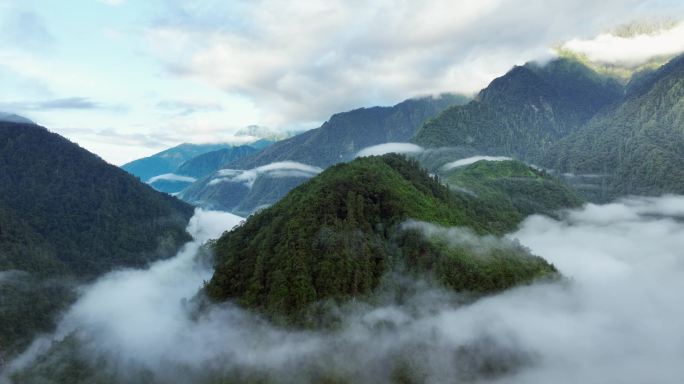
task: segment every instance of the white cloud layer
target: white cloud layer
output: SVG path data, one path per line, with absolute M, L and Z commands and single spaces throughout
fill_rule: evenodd
M 458 167 L 469 165 L 482 160 L 491 161 L 500 161 L 511 160 L 511 157 L 497 156 L 475 156 L 467 158 L 456 160 L 457 161 L 450 162 L 442 166 L 441 169 L 443 171 L 448 171 Z
M 175 181 L 191 183 L 196 181 L 196 178 L 170 173 L 160 175 L 150 178 L 146 183 L 151 184 L 157 181 Z
M 237 182 L 242 183 L 250 189 L 258 177 L 262 176 L 275 178 L 286 177 L 311 178 L 324 170 L 321 168 L 293 161 L 284 161 L 280 162 L 275 162 L 248 170 L 222 169 L 216 172 L 215 177 L 209 182 L 209 186 L 224 182 Z
M 357 153 L 355 157 L 377 156 L 382 155 L 389 153 L 418 153 L 423 151 L 424 149 L 417 145 L 410 143 L 384 143 L 382 144 L 376 145 L 364 148 Z
M 630 37 L 616 36 L 610 33 L 601 34 L 592 39 L 573 39 L 564 44 L 563 47 L 572 51 L 584 54 L 593 61 L 615 64 L 633 65 L 642 63 L 653 57 L 674 55 L 684 51 L 684 22 L 670 29 L 662 30 L 656 33 L 645 33 Z
M 315 0 L 306 3 L 272 0 L 257 0 L 223 8 L 212 5 L 188 5 L 181 2 L 169 2 L 169 16 L 149 29 L 147 35 L 150 51 L 174 74 L 204 80 L 227 91 L 245 95 L 267 110 L 265 120 L 258 123 L 272 126 L 322 120 L 334 113 L 366 105 L 391 104 L 415 95 L 434 94 L 446 91 L 475 92 L 516 64 L 552 56 L 551 48 L 566 41 L 584 36 L 595 36 L 606 29 L 631 20 L 665 15 L 671 17 L 684 16 L 684 3 L 658 0 L 614 0 L 598 1 L 533 0 L 522 3 L 515 0 L 476 0 L 380 1 L 374 2 Z
M 479 369 L 506 368 L 501 377 L 486 376 L 485 383 L 569 383 L 679 384 L 684 373 L 681 362 L 684 357 L 684 309 L 681 304 L 681 294 L 684 290 L 684 196 L 667 196 L 660 198 L 628 199 L 604 206 L 592 205 L 570 212 L 562 222 L 536 215 L 523 222 L 519 231 L 509 236 L 556 265 L 569 280 L 562 283 L 538 283 L 487 297 L 464 306 L 457 296 L 416 283 L 414 293 L 403 298 L 401 305 L 381 302 L 374 306 L 353 305 L 335 331 L 290 331 L 273 327 L 233 306 L 216 307 L 207 315 L 196 318 L 187 311 L 184 299 L 191 297 L 211 273 L 210 268 L 192 257 L 198 243 L 190 244 L 173 259 L 157 263 L 148 270 L 115 272 L 94 283 L 64 318 L 56 335 L 40 339 L 23 358 L 29 361 L 42 349 L 75 328 L 84 356 L 100 373 L 113 374 L 124 382 L 139 373 L 149 382 L 198 382 L 214 372 L 233 377 L 244 371 L 263 373 L 285 382 L 316 382 L 316 372 L 325 371 L 351 377 L 353 382 L 389 382 L 397 361 L 404 361 L 421 382 L 435 383 L 459 381 L 476 382 Z M 192 232 L 203 240 L 213 237 L 239 220 L 228 214 L 198 213 L 191 224 Z M 472 233 L 458 234 L 456 242 L 478 242 Z

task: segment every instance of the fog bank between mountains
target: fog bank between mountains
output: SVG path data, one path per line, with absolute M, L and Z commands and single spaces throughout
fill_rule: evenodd
M 195 257 L 200 244 L 239 222 L 240 218 L 229 214 L 198 211 L 189 227 L 196 241 L 187 245 L 175 258 L 154 264 L 150 269 L 113 272 L 83 290 L 82 297 L 65 315 L 56 334 L 37 340 L 31 349 L 10 365 L 18 384 L 27 378 L 47 384 L 59 380 L 69 362 L 75 359 L 92 369 L 81 382 L 104 380 L 139 383 L 188 382 L 215 382 L 221 377 L 244 381 L 263 379 L 286 383 L 319 382 L 324 379 L 343 379 L 353 382 L 383 383 L 402 379 L 431 383 L 463 381 L 495 383 L 680 383 L 684 374 L 684 309 L 680 295 L 684 290 L 684 196 L 665 196 L 658 198 L 631 198 L 604 205 L 590 205 L 564 213 L 560 221 L 540 216 L 529 217 L 510 238 L 553 263 L 566 278 L 563 282 L 527 285 L 468 304 L 463 296 L 442 290 L 426 281 L 410 282 L 399 276 L 394 277 L 406 288 L 401 297 L 389 293 L 380 294 L 376 304 L 355 303 L 339 308 L 342 322 L 336 330 L 310 331 L 277 328 L 230 304 L 215 306 L 199 316 L 189 301 L 212 272 L 206 257 Z M 459 234 L 457 242 L 480 244 L 474 233 L 445 230 L 444 235 Z

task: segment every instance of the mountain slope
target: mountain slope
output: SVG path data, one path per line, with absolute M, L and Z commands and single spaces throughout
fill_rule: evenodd
M 461 193 L 470 193 L 484 204 L 496 204 L 495 210 L 500 214 L 508 216 L 511 223 L 516 223 L 533 214 L 542 214 L 555 217 L 557 210 L 579 207 L 583 201 L 577 194 L 566 185 L 555 179 L 543 171 L 537 170 L 519 161 L 508 160 L 504 161 L 491 161 L 481 160 L 471 164 L 445 172 L 445 180 L 448 185 L 456 188 Z
M 85 281 L 118 267 L 138 267 L 171 254 L 190 237 L 184 230 L 193 208 L 175 198 L 156 192 L 132 176 L 56 134 L 36 125 L 26 124 L 0 123 L 0 271 L 11 271 L 12 279 L 0 279 L 0 307 L 0 348 L 8 350 L 25 341 L 35 331 L 48 330 L 52 317 L 71 297 L 64 281 Z
M 572 132 L 601 110 L 619 101 L 624 92 L 622 86 L 614 79 L 599 75 L 579 62 L 567 59 L 556 59 L 543 66 L 531 63 L 514 68 L 505 75 L 493 81 L 479 93 L 477 99 L 463 106 L 456 106 L 449 108 L 423 125 L 412 140 L 417 144 L 428 147 L 466 146 L 488 154 L 503 154 L 533 161 L 548 149 L 551 144 Z
M 578 174 L 590 174 L 596 182 L 586 187 L 598 200 L 605 200 L 619 195 L 632 194 L 652 195 L 666 193 L 684 193 L 684 56 L 680 56 L 656 71 L 634 78 L 629 85 L 626 100 L 620 105 L 595 117 L 583 128 L 557 143 L 545 156 L 544 164 L 561 172 L 570 172 Z
M 397 155 L 388 155 L 381 157 L 367 157 L 334 166 L 292 191 L 277 204 L 249 218 L 244 225 L 222 236 L 214 246 L 217 262 L 215 273 L 205 290 L 215 300 L 235 299 L 241 305 L 259 310 L 272 318 L 295 322 L 316 323 L 315 314 L 309 311 L 314 303 L 328 300 L 341 301 L 370 294 L 378 286 L 387 272 L 404 264 L 412 273 L 433 275 L 446 286 L 462 291 L 489 292 L 555 273 L 555 269 L 542 259 L 530 255 L 520 247 L 509 244 L 489 250 L 486 257 L 476 256 L 468 244 L 453 244 L 441 236 L 423 233 L 421 228 L 429 225 L 466 226 L 479 234 L 498 233 L 497 226 L 479 216 L 477 210 L 461 197 L 452 195 L 448 189 L 419 168 L 416 163 Z M 408 219 L 419 220 L 428 223 L 417 223 Z
M 232 147 L 224 148 L 199 155 L 194 157 L 180 165 L 175 171 L 175 174 L 199 178 L 204 177 L 212 173 L 218 169 L 224 164 L 243 158 L 259 151 L 260 150 L 250 145 L 244 145 Z
M 248 169 L 280 161 L 295 161 L 324 168 L 333 164 L 351 159 L 355 153 L 366 147 L 389 142 L 404 142 L 409 140 L 424 121 L 452 105 L 465 103 L 468 99 L 459 95 L 446 94 L 435 98 L 431 97 L 410 99 L 391 107 L 382 107 L 362 108 L 334 115 L 319 128 L 308 131 L 294 137 L 279 142 L 259 153 L 226 165 L 230 168 Z

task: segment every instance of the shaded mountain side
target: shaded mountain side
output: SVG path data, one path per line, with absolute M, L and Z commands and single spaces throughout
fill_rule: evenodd
M 270 206 L 278 201 L 294 188 L 319 173 L 322 169 L 293 162 L 280 162 L 248 170 L 220 170 L 207 177 L 198 180 L 180 193 L 179 197 L 188 203 L 210 209 L 229 211 L 241 216 L 247 216 L 257 210 Z
M 84 282 L 118 267 L 141 267 L 154 260 L 174 254 L 180 245 L 191 238 L 184 230 L 194 208 L 178 200 L 153 190 L 134 177 L 62 137 L 36 125 L 28 124 L 0 123 L 0 271 L 12 271 L 16 278 L 0 282 L 3 299 L 0 303 L 0 347 L 6 351 L 26 342 L 34 332 L 48 330 L 56 313 L 69 298 L 66 293 L 57 295 L 43 288 L 42 282 L 56 279 Z
M 571 173 L 586 180 L 582 188 L 597 200 L 605 201 L 618 196 L 630 194 L 647 195 L 658 195 L 664 193 L 684 193 L 684 56 L 679 56 L 658 70 L 636 78 L 628 86 L 627 98 L 621 105 L 598 115 L 579 130 L 560 141 L 544 155 L 543 164 L 562 173 Z
M 413 142 L 426 147 L 470 146 L 482 154 L 500 154 L 534 161 L 555 142 L 576 130 L 600 111 L 619 102 L 625 91 L 617 80 L 598 74 L 577 61 L 561 58 L 542 65 L 531 63 L 516 67 L 503 76 L 494 80 L 480 92 L 477 98 L 466 105 L 450 107 L 423 125 L 418 131 Z
M 382 107 L 362 108 L 334 115 L 319 128 L 307 131 L 291 138 L 276 143 L 262 152 L 228 164 L 225 167 L 239 169 L 248 169 L 280 161 L 295 161 L 324 168 L 333 164 L 351 159 L 355 153 L 366 147 L 389 142 L 406 142 L 412 137 L 425 120 L 436 115 L 447 107 L 465 103 L 469 99 L 460 95 L 445 94 L 438 97 L 430 97 L 410 99 L 391 107 Z
M 185 162 L 196 156 L 209 152 L 231 147 L 231 145 L 223 143 L 217 144 L 194 144 L 184 143 L 147 157 L 130 162 L 121 166 L 122 169 L 138 177 L 144 182 L 155 176 L 172 173 Z
M 202 178 L 218 170 L 222 165 L 245 157 L 255 153 L 261 150 L 249 145 L 239 146 L 224 148 L 199 155 L 188 160 L 179 166 L 174 173 L 179 175 L 190 176 L 196 178 Z
M 443 284 L 456 290 L 474 292 L 492 292 L 541 277 L 555 274 L 555 268 L 518 246 L 508 244 L 495 247 L 487 252 L 487 257 L 476 256 L 468 244 L 452 244 L 444 237 L 422 233 L 422 226 L 464 226 L 478 234 L 502 233 L 502 225 L 480 215 L 482 206 L 469 196 L 452 194 L 447 187 L 418 167 L 417 163 L 396 154 L 380 157 L 368 157 L 333 166 L 292 191 L 278 203 L 250 217 L 243 226 L 223 235 L 215 244 L 216 270 L 205 290 L 214 300 L 236 300 L 240 305 L 260 311 L 273 319 L 302 324 L 318 324 L 315 304 L 327 301 L 342 302 L 353 297 L 362 297 L 374 291 L 387 272 L 404 266 L 412 273 L 433 276 Z M 425 222 L 406 226 L 409 219 Z

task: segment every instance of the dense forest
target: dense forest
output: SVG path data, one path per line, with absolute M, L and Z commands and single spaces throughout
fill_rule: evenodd
M 190 239 L 184 228 L 193 212 L 192 207 L 172 197 L 156 192 L 125 172 L 63 138 L 37 125 L 27 124 L 0 123 L 0 272 L 0 295 L 0 348 L 6 353 L 26 344 L 36 332 L 50 330 L 54 316 L 73 298 L 72 287 L 74 283 L 87 281 L 117 267 L 141 267 L 154 260 L 173 255 L 180 245 Z
M 243 306 L 256 309 L 276 320 L 299 323 L 318 323 L 314 303 L 339 302 L 351 297 L 363 297 L 376 289 L 387 272 L 396 268 L 405 268 L 412 273 L 430 275 L 447 286 L 462 291 L 479 293 L 496 291 L 543 276 L 555 274 L 555 269 L 542 259 L 528 254 L 524 249 L 512 245 L 491 250 L 487 257 L 474 257 L 466 245 L 451 245 L 439 236 L 426 236 L 417 228 L 402 228 L 402 224 L 411 219 L 442 226 L 464 226 L 478 234 L 500 234 L 514 226 L 519 217 L 503 218 L 504 222 L 497 222 L 497 201 L 487 206 L 480 204 L 481 199 L 452 193 L 447 186 L 420 168 L 417 162 L 397 155 L 386 156 L 361 158 L 348 163 L 335 165 L 292 191 L 277 204 L 249 218 L 244 225 L 224 235 L 214 245 L 217 261 L 215 273 L 205 290 L 215 300 L 233 299 Z M 489 215 L 483 215 L 483 209 L 490 209 Z
M 503 76 L 494 80 L 480 92 L 476 99 L 465 105 L 448 108 L 436 117 L 426 122 L 418 131 L 413 141 L 420 145 L 429 147 L 467 146 L 487 154 L 503 154 L 529 160 L 535 159 L 556 141 L 574 131 L 601 110 L 619 101 L 623 93 L 622 86 L 616 80 L 596 73 L 577 61 L 561 58 L 544 65 L 532 63 L 515 67 Z
M 679 56 L 657 70 L 637 74 L 627 86 L 626 100 L 616 108 L 596 116 L 586 126 L 554 145 L 544 158 L 544 164 L 564 172 L 596 174 L 594 187 L 598 198 L 604 201 L 625 194 L 654 195 L 665 193 L 684 193 L 684 98 L 684 56 Z

